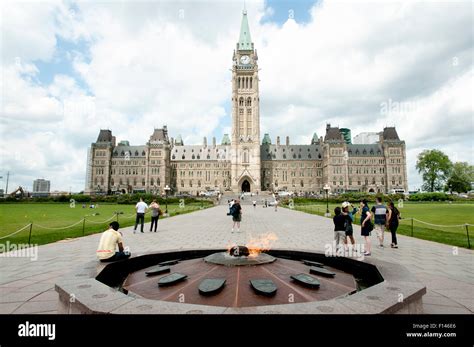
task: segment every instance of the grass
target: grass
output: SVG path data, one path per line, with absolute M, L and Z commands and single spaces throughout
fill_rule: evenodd
M 65 239 L 83 236 L 101 232 L 105 230 L 110 222 L 108 219 L 117 220 L 116 212 L 118 212 L 118 220 L 121 227 L 134 225 L 135 219 L 134 205 L 110 204 L 100 204 L 97 209 L 84 208 L 77 202 L 74 209 L 67 203 L 5 203 L 0 205 L 0 238 L 12 233 L 31 223 L 32 227 L 31 244 L 45 244 Z M 201 209 L 201 202 L 186 204 L 183 208 L 176 204 L 168 204 L 168 211 L 171 216 L 192 212 Z M 28 243 L 30 228 L 29 227 L 14 235 L 0 239 L 0 244 L 5 244 L 8 240 L 11 244 Z M 67 229 L 55 230 L 46 229 L 41 227 L 54 228 L 61 228 L 78 222 L 78 224 Z M 213 206 L 208 202 L 203 202 L 202 208 Z M 151 221 L 148 213 L 145 218 L 145 222 Z M 162 209 L 166 209 L 163 204 Z M 85 223 L 82 222 L 85 217 Z
M 460 247 L 468 248 L 468 240 L 466 230 L 465 223 L 474 224 L 474 203 L 461 203 L 463 204 L 436 202 L 437 203 L 423 202 L 414 203 L 406 202 L 400 210 L 402 218 L 397 232 L 400 234 Z M 322 203 L 311 203 L 294 205 L 294 209 L 304 212 L 323 216 L 326 211 L 326 204 Z M 472 249 L 474 243 L 474 226 L 468 226 L 469 230 L 470 244 Z M 333 216 L 335 206 L 340 206 L 340 204 L 329 203 L 329 211 Z M 360 215 L 357 215 L 355 223 L 359 224 Z M 412 218 L 416 219 L 413 223 L 413 230 L 412 227 Z M 441 226 L 435 226 L 424 224 L 427 223 Z

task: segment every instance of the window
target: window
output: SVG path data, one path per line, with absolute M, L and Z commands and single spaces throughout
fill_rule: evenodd
M 248 154 L 248 150 L 244 150 L 243 155 L 243 163 L 248 163 L 249 161 Z
M 239 100 L 239 106 L 244 106 L 244 101 L 243 97 L 240 97 Z

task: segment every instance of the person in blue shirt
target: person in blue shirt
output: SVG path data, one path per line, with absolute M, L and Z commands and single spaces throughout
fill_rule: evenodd
M 342 212 L 346 217 L 346 222 L 345 233 L 346 239 L 349 238 L 350 242 L 354 248 L 355 244 L 355 240 L 353 236 L 353 229 L 352 224 L 354 220 L 354 215 L 357 213 L 358 209 L 354 207 L 351 211 L 349 211 L 350 207 L 352 207 L 351 203 L 346 201 L 342 203 Z

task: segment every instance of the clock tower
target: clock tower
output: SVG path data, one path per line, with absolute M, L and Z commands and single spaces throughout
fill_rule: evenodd
M 240 36 L 233 55 L 232 78 L 232 139 L 231 143 L 232 151 L 231 164 L 232 190 L 235 192 L 255 192 L 261 190 L 260 169 L 260 153 L 259 98 L 258 59 L 257 52 L 251 39 L 246 11 L 244 9 L 242 17 Z

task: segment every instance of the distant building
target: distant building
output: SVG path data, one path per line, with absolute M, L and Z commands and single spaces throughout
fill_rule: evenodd
M 33 181 L 33 189 L 32 196 L 34 197 L 49 196 L 50 192 L 50 182 L 49 180 L 41 179 L 37 179 Z
M 354 137 L 353 142 L 355 144 L 375 144 L 379 142 L 380 140 L 380 133 L 378 132 L 362 132 Z
M 346 143 L 347 144 L 352 144 L 351 134 L 351 130 L 347 128 L 340 128 L 339 130 L 343 136 L 344 140 Z

